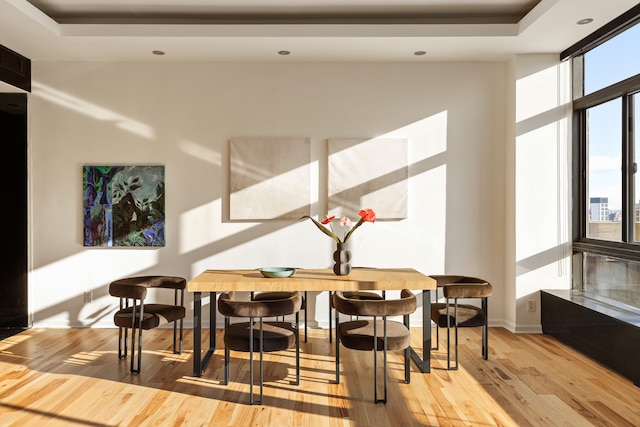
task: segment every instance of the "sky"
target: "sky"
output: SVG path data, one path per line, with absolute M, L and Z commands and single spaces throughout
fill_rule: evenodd
M 609 210 L 619 210 L 621 206 L 621 140 L 622 132 L 621 113 L 622 103 L 618 99 L 590 109 L 589 118 L 589 160 L 590 164 L 589 187 L 589 197 L 609 197 Z M 635 26 L 585 54 L 585 94 L 592 93 L 613 83 L 618 82 L 635 75 L 640 74 L 640 56 L 637 52 L 640 45 L 640 24 Z M 640 100 L 636 104 L 635 122 L 640 121 Z M 640 194 L 640 172 L 636 177 L 636 188 Z M 640 99 L 639 95 L 634 95 L 634 99 Z M 640 146 L 636 151 L 640 157 Z M 637 203 L 640 197 L 636 195 L 635 199 Z M 640 145 L 640 141 L 636 141 L 636 146 Z

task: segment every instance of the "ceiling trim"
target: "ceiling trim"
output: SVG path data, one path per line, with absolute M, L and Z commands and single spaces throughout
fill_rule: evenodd
M 258 23 L 249 21 L 242 23 L 203 23 L 197 19 L 188 24 L 80 23 L 59 23 L 42 11 L 49 13 L 57 20 L 60 16 L 41 6 L 46 3 L 66 7 L 73 18 L 114 12 L 126 18 L 126 7 L 131 9 L 131 16 L 155 12 L 149 7 L 157 3 L 160 16 L 174 9 L 179 17 L 196 16 L 195 12 L 203 12 L 205 18 L 215 12 L 242 13 L 264 12 L 267 4 L 274 13 L 303 15 L 316 13 L 317 9 L 306 9 L 303 5 L 321 5 L 327 11 L 365 12 L 379 14 L 380 10 L 368 6 L 398 7 L 395 16 L 406 14 L 408 5 L 436 7 L 437 17 L 466 11 L 461 6 L 469 4 L 469 0 L 407 0 L 396 3 L 392 0 L 223 0 L 213 3 L 207 0 L 150 0 L 133 2 L 125 0 L 88 0 L 80 3 L 76 0 L 0 0 L 0 37 L 6 45 L 36 61 L 132 61 L 136 62 L 217 61 L 253 61 L 306 62 L 310 61 L 367 62 L 486 61 L 503 61 L 517 54 L 552 53 L 556 55 L 602 25 L 637 4 L 637 0 L 618 0 L 608 3 L 596 0 L 539 0 L 519 22 L 445 23 L 350 22 L 346 23 Z M 467 11 L 478 10 L 484 5 L 515 4 L 517 0 L 477 0 Z M 578 26 L 575 22 L 588 17 L 595 19 L 592 26 Z M 351 5 L 351 9 L 332 9 L 337 5 Z M 291 51 L 289 56 L 277 55 L 280 50 Z M 248 5 L 265 6 L 254 12 Z M 163 56 L 152 55 L 157 50 L 166 52 Z M 427 52 L 418 57 L 417 52 Z
M 556 4 L 560 0 L 542 0 L 518 22 L 495 22 L 505 20 L 503 16 L 489 21 L 487 17 L 475 19 L 457 20 L 444 16 L 433 18 L 422 17 L 400 18 L 391 16 L 387 19 L 371 18 L 364 14 L 358 19 L 348 19 L 343 22 L 309 21 L 293 16 L 279 22 L 263 22 L 239 17 L 230 21 L 195 19 L 188 23 L 92 22 L 92 18 L 83 18 L 83 22 L 65 23 L 58 22 L 26 0 L 5 0 L 56 35 L 68 37 L 258 37 L 262 36 L 273 37 L 509 37 L 516 36 Z
M 60 25 L 54 20 L 37 8 L 27 1 L 25 0 L 5 0 L 10 4 L 41 25 L 50 31 L 57 35 L 60 35 Z
M 218 25 L 214 24 L 198 25 L 180 25 L 158 24 L 143 25 L 125 24 L 58 24 L 58 30 L 61 36 L 76 37 L 502 37 L 517 36 L 519 29 L 518 24 L 477 24 L 473 25 L 453 24 L 444 25 L 392 24 L 381 25 L 367 24 L 318 24 L 314 25 L 298 24 L 262 24 L 258 25 L 234 24 Z

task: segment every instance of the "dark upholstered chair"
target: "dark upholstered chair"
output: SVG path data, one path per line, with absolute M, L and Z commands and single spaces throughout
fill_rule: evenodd
M 401 291 L 400 299 L 369 300 L 356 298 L 346 298 L 343 292 L 337 290 L 333 296 L 333 304 L 336 311 L 336 383 L 339 383 L 339 372 L 340 342 L 346 347 L 354 350 L 373 351 L 374 359 L 374 403 L 387 403 L 387 351 L 404 350 L 405 382 L 410 383 L 410 344 L 409 315 L 415 311 L 417 306 L 416 297 L 411 291 L 405 289 Z M 384 368 L 384 399 L 378 399 L 377 382 L 377 351 L 383 351 Z M 352 316 L 358 316 L 358 320 L 339 321 L 339 313 Z M 387 320 L 387 316 L 403 316 L 403 323 Z M 369 317 L 363 320 L 359 317 Z
M 261 301 L 269 300 L 286 298 L 290 296 L 293 292 L 285 291 L 265 291 L 256 293 L 252 292 L 251 297 L 252 300 Z M 301 310 L 304 310 L 304 318 L 305 328 L 304 341 L 307 342 L 307 335 L 308 323 L 307 314 L 308 316 L 306 303 L 307 299 L 307 291 L 304 291 L 303 295 L 302 306 Z
M 488 297 L 492 295 L 492 284 L 482 279 L 465 276 L 441 275 L 440 276 L 430 276 L 436 280 L 438 288 L 442 290 L 445 299 L 444 303 L 437 301 L 431 305 L 431 319 L 436 325 L 436 349 L 439 349 L 439 328 L 447 328 L 447 370 L 458 370 L 458 328 L 473 327 L 482 327 L 482 356 L 484 360 L 488 360 L 488 324 L 487 319 Z M 451 363 L 451 341 L 450 332 L 453 327 L 455 338 L 455 367 Z M 480 299 L 480 306 L 469 304 L 459 304 L 460 299 Z M 438 290 L 436 290 L 436 301 L 438 297 Z
M 140 373 L 142 348 L 142 330 L 149 330 L 173 322 L 173 350 L 174 354 L 182 353 L 183 331 L 183 320 L 187 314 L 184 305 L 184 290 L 186 286 L 186 281 L 183 277 L 165 276 L 141 276 L 121 279 L 111 283 L 109 287 L 109 294 L 120 299 L 119 308 L 114 315 L 114 323 L 119 329 L 118 357 L 122 359 L 127 357 L 127 340 L 128 330 L 131 329 L 131 359 L 130 372 L 135 373 Z M 174 304 L 145 304 L 148 288 L 160 288 L 174 290 Z M 138 335 L 138 346 L 137 364 L 133 362 L 136 358 L 136 330 Z M 179 337 L 177 324 L 179 321 Z
M 371 291 L 343 291 L 343 296 L 350 299 L 369 300 L 380 300 L 384 299 L 385 292 L 383 290 L 381 294 Z M 332 343 L 332 329 L 333 307 L 333 298 L 330 293 L 329 314 L 329 342 Z
M 302 307 L 302 293 L 297 291 L 289 293 L 280 299 L 252 300 L 246 301 L 235 299 L 233 292 L 221 294 L 218 300 L 218 310 L 225 318 L 225 331 L 224 336 L 225 350 L 224 373 L 224 384 L 228 384 L 230 376 L 230 350 L 249 352 L 250 404 L 262 404 L 263 398 L 263 353 L 286 350 L 296 346 L 296 385 L 300 383 L 299 329 L 299 312 Z M 255 401 L 253 390 L 253 354 L 257 350 L 260 354 L 259 369 L 260 399 Z M 283 316 L 295 314 L 295 323 L 262 320 L 266 318 Z M 231 317 L 239 317 L 248 318 L 248 322 L 231 323 Z

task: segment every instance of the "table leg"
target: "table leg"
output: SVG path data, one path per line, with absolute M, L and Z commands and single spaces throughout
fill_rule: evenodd
M 430 290 L 422 290 L 423 330 L 423 354 L 422 358 L 417 354 L 413 348 L 411 348 L 411 357 L 419 367 L 423 373 L 430 373 L 430 361 L 431 339 L 431 315 L 430 317 L 431 305 Z
M 201 292 L 194 292 L 194 353 L 193 357 L 194 369 L 194 377 L 201 377 L 203 372 L 206 368 L 216 349 L 216 328 L 217 322 L 216 297 L 216 292 L 210 292 L 210 302 L 209 306 L 210 314 L 210 325 L 209 348 L 203 358 L 201 358 L 202 312 L 202 307 Z
M 194 342 L 193 365 L 193 375 L 196 377 L 200 377 L 202 373 L 201 362 L 201 325 L 202 321 L 201 316 L 201 292 L 194 292 L 194 326 L 193 324 L 194 331 Z

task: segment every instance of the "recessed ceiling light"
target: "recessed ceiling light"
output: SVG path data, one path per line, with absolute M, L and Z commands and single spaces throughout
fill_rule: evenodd
M 415 51 L 414 54 L 414 55 L 419 56 L 425 55 L 426 53 L 426 51 L 420 50 L 419 51 Z
M 593 22 L 594 19 L 592 18 L 583 18 L 585 19 L 581 19 L 575 23 L 577 23 L 579 25 L 585 25 L 590 23 Z
M 285 56 L 290 54 L 291 52 L 286 50 L 282 50 L 277 52 L 279 53 L 277 54 Z
M 162 56 L 160 55 L 165 55 L 165 52 L 160 50 L 155 50 L 151 52 L 155 55 Z

